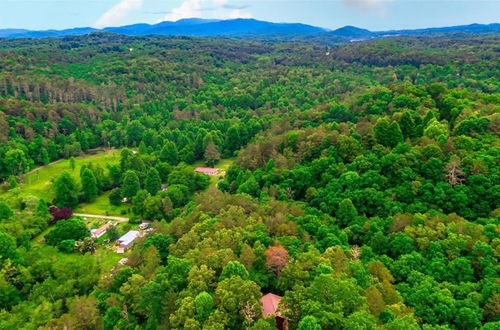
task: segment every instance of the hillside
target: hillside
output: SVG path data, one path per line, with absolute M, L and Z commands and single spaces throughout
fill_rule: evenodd
M 323 39 L 293 37 L 286 40 L 115 34 L 107 32 L 41 39 L 16 38 L 0 40 L 0 329 L 231 329 L 272 330 L 284 322 L 291 330 L 315 329 L 497 329 L 499 325 L 498 241 L 500 188 L 500 64 L 497 35 L 451 35 L 383 38 L 326 46 Z M 188 20 L 174 28 L 200 32 L 200 26 L 212 26 L 210 34 L 231 31 L 236 34 L 260 31 L 314 31 L 308 27 L 261 22 Z M 331 39 L 370 35 L 366 30 L 349 27 L 327 37 Z M 122 27 L 126 31 L 148 31 L 149 25 Z M 171 24 L 162 22 L 157 28 L 168 32 Z
M 159 35 L 176 36 L 220 36 L 244 38 L 260 38 L 279 37 L 286 40 L 295 37 L 308 38 L 312 36 L 321 38 L 340 37 L 339 42 L 344 42 L 353 39 L 362 39 L 381 38 L 391 36 L 432 36 L 462 34 L 485 35 L 500 35 L 500 24 L 473 24 L 460 26 L 407 30 L 371 31 L 353 26 L 345 26 L 332 31 L 319 27 L 296 23 L 277 23 L 248 19 L 238 19 L 220 20 L 192 18 L 190 19 L 183 19 L 173 22 L 167 21 L 152 25 L 143 23 L 117 27 L 109 27 L 102 29 L 97 29 L 88 27 L 59 30 L 33 31 L 22 29 L 0 29 L 0 38 L 37 38 L 54 37 L 75 36 L 98 32 L 105 32 L 133 36 Z

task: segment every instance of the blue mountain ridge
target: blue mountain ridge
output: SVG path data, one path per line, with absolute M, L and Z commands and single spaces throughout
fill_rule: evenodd
M 475 24 L 447 27 L 407 30 L 371 31 L 353 26 L 346 26 L 332 31 L 324 28 L 298 23 L 276 23 L 251 19 L 238 19 L 222 20 L 191 18 L 173 22 L 167 21 L 156 24 L 150 24 L 142 23 L 117 27 L 109 27 L 102 29 L 87 27 L 58 30 L 33 31 L 24 29 L 0 29 L 0 38 L 33 38 L 58 37 L 84 35 L 95 32 L 105 32 L 133 36 L 156 35 L 210 36 L 268 36 L 272 35 L 293 36 L 323 35 L 354 39 L 367 39 L 385 36 L 396 36 L 444 34 L 453 33 L 492 34 L 500 34 L 500 24 Z

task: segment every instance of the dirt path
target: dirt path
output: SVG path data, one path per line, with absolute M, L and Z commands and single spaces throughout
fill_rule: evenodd
M 91 214 L 77 213 L 73 213 L 74 216 L 77 216 L 89 218 L 97 218 L 109 220 L 114 220 L 120 222 L 128 222 L 129 220 L 129 218 L 123 217 L 111 216 L 99 215 Z
M 23 174 L 24 175 L 28 175 L 45 168 L 58 163 L 62 161 L 69 160 L 66 158 L 62 158 L 60 159 L 52 162 L 35 168 L 32 170 Z M 76 157 L 77 158 L 81 158 L 81 157 L 94 155 L 99 152 L 102 151 L 104 152 L 108 150 L 112 150 L 114 148 L 110 148 L 112 149 L 100 147 L 102 148 L 98 148 L 90 149 L 86 152 L 82 153 L 81 155 Z
M 59 160 L 52 162 L 42 166 L 40 166 L 22 175 L 26 175 L 24 176 L 31 174 L 40 170 L 46 168 L 50 166 L 58 163 L 67 159 L 59 159 Z

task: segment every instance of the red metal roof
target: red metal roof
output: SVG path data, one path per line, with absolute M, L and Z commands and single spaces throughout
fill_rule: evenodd
M 216 168 L 211 168 L 201 167 L 197 167 L 195 170 L 195 172 L 206 173 L 215 173 L 219 170 Z
M 93 231 L 92 234 L 96 235 L 97 236 L 101 234 L 106 231 L 107 231 L 107 229 L 111 226 L 111 222 L 109 222 L 99 228 Z
M 263 311 L 263 317 L 267 317 L 271 315 L 275 315 L 280 316 L 279 313 L 276 313 L 277 310 L 281 299 L 281 297 L 277 295 L 270 293 L 268 293 L 261 298 L 262 307 Z

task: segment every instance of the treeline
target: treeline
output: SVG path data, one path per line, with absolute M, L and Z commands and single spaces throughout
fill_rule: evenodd
M 250 113 L 261 118 L 260 123 L 273 121 L 268 116 L 279 117 L 325 105 L 334 100 L 340 101 L 340 95 L 376 84 L 387 84 L 394 80 L 411 82 L 417 85 L 441 81 L 452 87 L 468 87 L 488 93 L 498 91 L 498 60 L 494 55 L 495 37 L 466 40 L 434 40 L 430 42 L 416 39 L 389 39 L 332 48 L 325 56 L 325 48 L 316 44 L 263 43 L 252 41 L 211 40 L 192 38 L 140 38 L 98 34 L 85 37 L 73 37 L 36 41 L 8 40 L 0 43 L 0 140 L 11 145 L 2 145 L 0 167 L 0 178 L 21 174 L 32 168 L 63 157 L 70 157 L 98 146 L 138 146 L 141 141 L 137 136 L 129 137 L 129 126 L 143 130 L 170 130 L 178 127 L 171 120 L 188 120 L 190 124 L 199 120 L 198 127 L 210 130 L 215 125 L 223 136 L 234 121 L 242 127 L 256 126 L 248 123 Z M 406 52 L 439 54 L 445 63 L 430 61 L 418 62 L 380 63 L 369 57 L 361 61 L 351 57 L 373 54 L 386 58 L 385 51 L 394 56 L 412 57 Z M 473 57 L 463 58 L 463 48 L 478 46 L 479 51 Z M 14 153 L 18 168 L 13 167 L 8 152 Z M 418 103 L 418 96 L 409 101 Z M 224 124 L 215 123 L 224 118 Z

